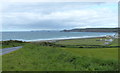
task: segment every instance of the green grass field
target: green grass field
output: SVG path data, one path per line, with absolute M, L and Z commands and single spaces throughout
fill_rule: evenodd
M 102 41 L 98 41 L 99 38 L 93 38 L 91 39 L 84 39 L 70 40 L 58 41 L 55 43 L 49 43 L 45 42 L 39 43 L 40 42 L 34 43 L 24 43 L 23 48 L 22 48 L 18 50 L 2 56 L 2 65 L 3 63 L 2 67 L 3 71 L 112 71 L 118 70 L 118 48 L 76 48 L 67 46 L 65 47 L 59 46 L 62 45 L 68 45 L 75 46 L 76 44 L 79 45 L 104 45 L 101 43 L 105 43 Z M 117 45 L 117 41 L 116 40 L 110 45 Z M 19 42 L 17 42 L 17 44 L 22 44 Z
M 118 47 L 114 48 L 61 48 L 72 53 L 78 56 L 86 56 L 98 58 L 103 59 L 104 59 L 118 60 Z M 86 38 L 88 39 L 78 39 L 64 40 L 56 42 L 56 44 L 67 45 L 71 46 L 78 45 L 82 46 L 83 45 L 88 46 L 89 44 L 90 47 L 95 46 L 95 45 L 100 47 L 101 46 L 105 44 L 103 43 L 106 41 L 98 41 L 101 39 L 103 40 L 108 38 Z M 104 45 L 106 46 L 119 46 L 118 42 L 119 44 L 120 42 L 118 40 L 120 39 L 114 39 L 113 43 L 112 41 L 110 45 Z
M 104 40 L 109 38 L 102 37 L 100 38 L 86 38 L 78 39 L 64 40 L 57 41 L 56 44 L 69 45 L 104 45 L 105 41 Z M 118 46 L 118 39 L 114 39 L 114 40 L 111 45 L 116 46 Z M 102 39 L 102 41 L 99 40 Z
M 78 56 L 84 56 L 97 58 L 102 59 L 104 59 L 109 60 L 107 59 L 112 60 L 118 60 L 118 48 L 106 48 L 102 49 L 104 48 L 94 49 L 96 48 L 92 49 L 86 48 L 82 49 L 78 48 L 64 48 L 65 50 L 70 52 Z
M 100 39 L 98 38 L 94 38 L 96 39 L 90 38 L 86 39 L 82 38 L 84 39 L 78 39 L 64 40 L 56 42 L 56 44 L 70 45 L 97 45 L 95 44 L 100 45 L 104 45 L 104 41 L 96 41 Z M 105 39 L 104 37 L 103 39 Z

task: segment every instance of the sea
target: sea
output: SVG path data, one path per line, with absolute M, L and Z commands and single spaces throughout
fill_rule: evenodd
M 98 37 L 107 36 L 108 35 L 113 36 L 117 33 L 112 32 L 114 33 L 110 32 L 67 32 L 53 31 L 20 31 L 18 32 L 1 32 L 0 35 L 2 35 L 1 40 L 1 41 L 12 40 L 28 41 L 36 41 L 51 40 L 56 40 L 67 39 L 82 38 Z

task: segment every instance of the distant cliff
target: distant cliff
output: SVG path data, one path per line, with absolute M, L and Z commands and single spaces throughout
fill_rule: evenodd
M 62 32 L 116 32 L 120 31 L 120 28 L 87 28 L 83 29 L 77 29 L 65 30 L 60 31 Z

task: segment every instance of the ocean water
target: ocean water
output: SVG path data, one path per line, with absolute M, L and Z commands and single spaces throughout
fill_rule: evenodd
M 53 31 L 47 32 L 49 31 L 35 31 L 33 32 L 27 31 L 23 32 L 2 32 L 2 40 L 1 38 L 2 41 L 9 40 L 16 40 L 27 41 L 31 41 L 46 40 L 51 40 L 64 39 L 79 38 L 94 37 L 99 37 L 109 35 L 113 36 L 116 34 L 114 33 L 100 32 L 65 32 Z

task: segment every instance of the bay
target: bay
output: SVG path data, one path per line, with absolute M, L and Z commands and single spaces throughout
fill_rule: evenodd
M 110 33 L 106 32 L 66 32 L 52 31 L 33 31 L 35 32 L 27 31 L 23 31 L 21 32 L 2 32 L 2 41 L 9 40 L 14 40 L 29 41 L 33 41 L 48 40 L 52 40 L 65 39 L 80 38 L 96 37 L 106 36 L 107 35 L 113 36 L 116 34 L 112 32 L 111 33 L 109 32 Z

